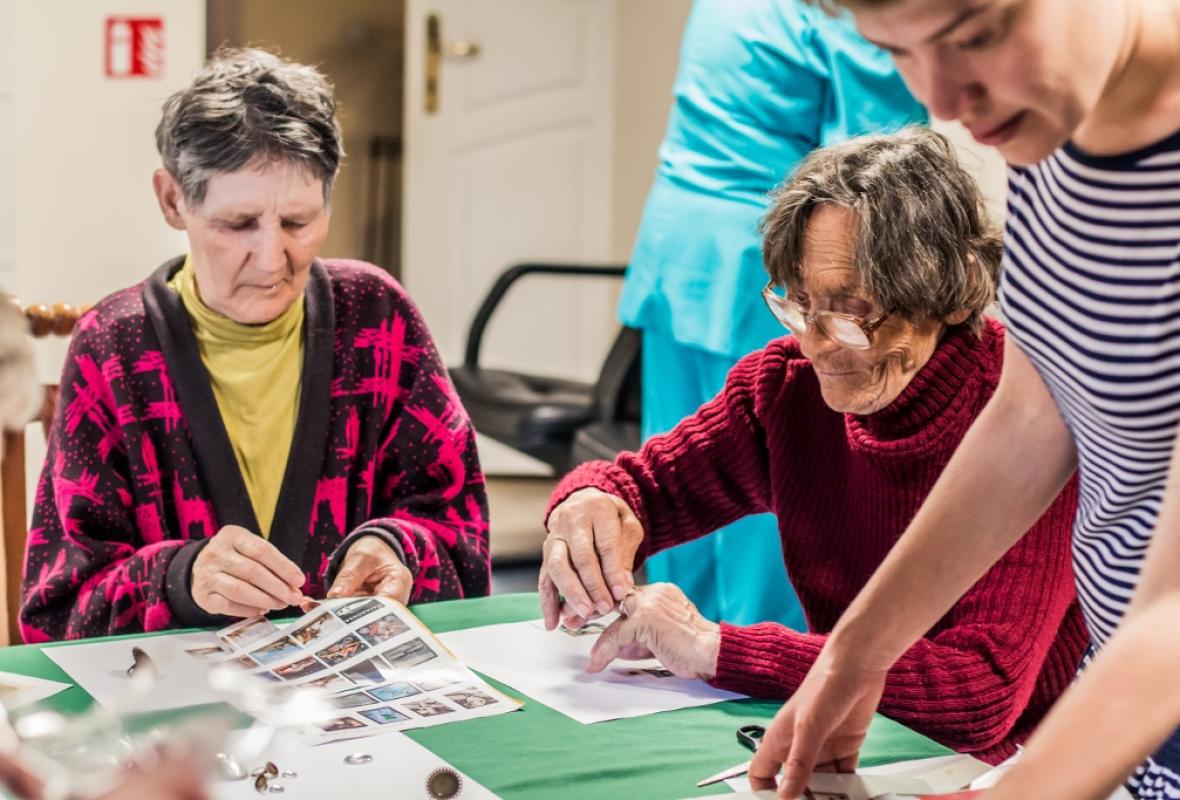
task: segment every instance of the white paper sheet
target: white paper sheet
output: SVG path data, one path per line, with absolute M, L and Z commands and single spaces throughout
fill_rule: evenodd
M 267 750 L 253 763 L 242 764 L 248 770 L 272 760 L 280 771 L 291 770 L 297 772 L 297 778 L 277 778 L 284 789 L 281 796 L 287 800 L 321 800 L 328 798 L 426 798 L 426 781 L 435 770 L 449 766 L 443 759 L 399 732 L 384 736 L 312 746 L 289 743 Z M 217 800 L 256 800 L 259 796 L 252 778 L 233 782 L 215 781 L 209 784 L 210 793 Z M 460 772 L 462 780 L 461 800 L 483 800 L 497 796 Z M 353 753 L 365 753 L 373 758 L 368 764 L 349 765 L 343 759 Z
M 954 754 L 928 758 L 904 761 L 860 769 L 856 775 L 818 775 L 809 788 L 848 792 L 849 798 L 874 797 L 887 792 L 905 796 L 905 791 L 912 790 L 932 794 L 947 793 L 960 790 L 991 769 L 989 765 L 968 755 Z M 749 781 L 744 775 L 724 782 L 736 792 L 750 792 Z
M 0 704 L 9 711 L 42 700 L 70 687 L 70 684 L 54 681 L 8 672 L 0 672 Z
M 971 789 L 981 789 L 995 786 L 1000 777 L 1020 757 L 1019 753 L 996 767 L 991 767 L 969 755 L 940 755 L 935 758 L 904 761 L 860 769 L 857 775 L 815 775 L 808 787 L 814 789 L 830 789 L 840 795 L 817 793 L 817 799 L 829 796 L 843 796 L 848 800 L 910 798 L 914 794 L 905 793 L 906 783 L 916 778 L 927 786 L 930 797 L 960 791 L 969 780 Z M 738 794 L 714 795 L 719 798 L 776 798 L 773 792 L 751 792 L 747 778 L 736 778 L 725 782 Z M 1133 800 L 1126 788 L 1120 788 L 1108 800 Z
M 596 637 L 592 635 L 575 636 L 559 631 L 548 632 L 535 621 L 492 625 L 440 634 L 439 638 L 465 664 L 510 686 L 557 711 L 585 724 L 705 705 L 744 696 L 714 688 L 701 681 L 663 675 L 658 663 L 617 661 L 600 674 L 592 675 L 583 672 Z
M 89 642 L 46 647 L 43 652 L 59 666 L 101 705 L 109 709 L 130 712 L 155 711 L 221 702 L 225 699 L 209 688 L 206 667 L 198 660 L 186 654 L 185 650 L 218 646 L 219 642 L 211 633 L 196 633 Z M 158 677 L 147 693 L 131 700 L 129 693 L 130 681 L 126 671 L 133 661 L 131 650 L 136 646 L 148 653 L 157 668 Z

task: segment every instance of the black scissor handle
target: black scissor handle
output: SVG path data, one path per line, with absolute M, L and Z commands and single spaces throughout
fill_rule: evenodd
M 766 730 L 763 725 L 755 724 L 749 724 L 738 727 L 736 735 L 739 743 L 754 752 L 762 740 Z

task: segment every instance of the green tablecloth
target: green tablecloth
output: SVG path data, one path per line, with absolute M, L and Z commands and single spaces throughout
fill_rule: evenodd
M 735 732 L 738 725 L 771 719 L 780 703 L 742 700 L 592 725 L 580 724 L 493 680 L 497 688 L 526 701 L 521 711 L 410 732 L 410 736 L 503 798 L 676 798 L 725 792 L 723 784 L 696 790 L 695 782 L 747 758 L 749 753 L 736 743 Z M 528 620 L 539 617 L 539 603 L 535 594 L 517 594 L 416 606 L 413 610 L 427 626 L 438 633 L 485 624 Z M 946 754 L 951 751 L 895 722 L 877 716 L 862 755 L 863 765 Z M 0 649 L 0 670 L 73 683 L 42 651 L 45 646 L 32 645 Z M 93 700 L 75 685 L 46 702 L 57 710 L 76 712 L 85 709 Z

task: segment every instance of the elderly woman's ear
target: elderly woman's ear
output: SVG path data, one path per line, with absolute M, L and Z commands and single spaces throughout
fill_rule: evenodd
M 185 230 L 186 226 L 180 210 L 180 205 L 183 201 L 183 195 L 180 183 L 168 170 L 160 168 L 153 173 L 152 184 L 162 213 L 167 223 L 176 230 Z
M 948 326 L 953 326 L 961 324 L 967 321 L 972 315 L 972 309 L 966 308 L 955 311 L 943 319 L 944 323 Z

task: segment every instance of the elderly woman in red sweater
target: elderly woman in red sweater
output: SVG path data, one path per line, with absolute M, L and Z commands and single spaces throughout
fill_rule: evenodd
M 615 658 L 655 655 L 674 673 L 761 698 L 786 698 L 798 687 L 838 618 L 895 544 L 1000 381 L 1004 329 L 982 313 L 993 298 L 1000 267 L 1000 243 L 988 229 L 977 187 L 959 165 L 946 139 L 928 129 L 912 128 L 892 135 L 863 138 L 813 153 L 778 193 L 763 226 L 765 262 L 772 278 L 763 293 L 770 310 L 794 333 L 748 355 L 733 369 L 721 393 L 670 432 L 611 462 L 588 462 L 565 477 L 552 497 L 540 587 L 546 626 L 577 625 L 618 605 L 623 616 L 607 629 L 595 646 L 588 670 L 599 671 Z M 1031 530 L 891 671 L 880 711 L 951 747 L 994 762 L 1015 752 L 1071 679 L 1087 642 L 1072 584 L 1069 539 L 1078 494 L 1072 481 Z M 770 622 L 740 627 L 705 619 L 677 587 L 666 583 L 635 587 L 632 571 L 649 555 L 753 513 L 777 514 L 785 563 L 809 622 L 805 633 Z

